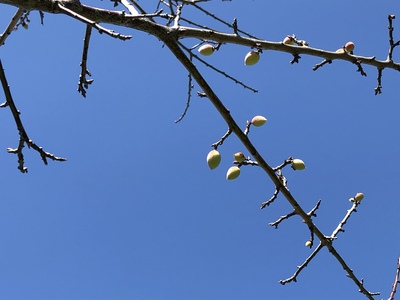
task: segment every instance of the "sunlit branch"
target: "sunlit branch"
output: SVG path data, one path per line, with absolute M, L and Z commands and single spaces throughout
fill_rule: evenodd
M 70 9 L 59 3 L 58 2 L 58 7 L 68 15 L 69 15 L 74 18 L 95 28 L 99 31 L 100 34 L 105 33 L 110 36 L 118 39 L 125 40 L 132 38 L 132 36 L 127 35 L 123 35 L 119 33 L 117 33 L 112 30 L 107 29 L 101 26 L 97 23 L 81 15 Z
M 19 20 L 25 11 L 24 9 L 18 8 L 16 12 L 12 18 L 9 24 L 0 37 L 0 46 L 2 46 L 7 38 L 15 28 Z
M 389 300 L 393 300 L 395 299 L 395 295 L 397 288 L 397 287 L 400 283 L 400 256 L 397 261 L 397 266 L 395 278 L 394 283 L 393 282 L 391 293 L 388 299 Z
M 359 287 L 360 291 L 370 299 L 373 299 L 370 292 L 366 290 L 362 283 L 355 276 L 353 272 L 344 260 L 340 256 L 332 244 L 331 240 L 322 233 L 316 225 L 312 222 L 311 218 L 302 208 L 295 199 L 290 192 L 284 185 L 278 177 L 275 172 L 258 152 L 246 135 L 245 135 L 232 117 L 229 111 L 224 105 L 203 77 L 199 72 L 196 67 L 185 54 L 176 40 L 172 36 L 167 36 L 164 41 L 165 43 L 175 56 L 191 74 L 211 102 L 226 122 L 230 130 L 235 133 L 235 134 L 249 152 L 252 157 L 257 161 L 259 165 L 268 175 L 275 185 L 277 187 L 294 209 L 295 213 L 299 215 L 318 238 L 323 246 L 326 246 L 331 253 L 338 261 L 344 270 L 347 271 L 354 283 Z

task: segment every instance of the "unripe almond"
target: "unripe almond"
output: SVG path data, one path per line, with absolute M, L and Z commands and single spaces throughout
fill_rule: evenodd
M 259 127 L 265 124 L 267 120 L 265 117 L 261 116 L 257 116 L 253 117 L 253 118 L 251 122 L 251 124 L 257 127 Z
M 260 55 L 258 51 L 251 51 L 245 56 L 244 63 L 246 66 L 250 66 L 254 65 L 259 61 L 260 57 Z
M 350 202 L 354 202 L 359 203 L 363 200 L 364 196 L 364 194 L 362 193 L 357 193 L 355 196 L 355 197 L 349 199 Z
M 209 152 L 207 156 L 207 163 L 209 167 L 211 170 L 215 169 L 219 165 L 221 161 L 221 157 L 220 153 L 216 150 L 214 149 Z
M 234 160 L 240 163 L 244 161 L 246 159 L 245 155 L 241 152 L 238 152 L 234 154 Z
M 228 180 L 232 180 L 237 178 L 238 176 L 239 178 L 240 172 L 240 168 L 236 166 L 233 166 L 229 168 L 226 175 L 226 179 Z
M 283 40 L 283 44 L 289 45 L 293 45 L 294 43 L 294 38 L 290 36 L 288 36 Z
M 306 168 L 305 164 L 302 160 L 298 159 L 293 159 L 291 163 L 291 167 L 295 170 L 304 170 Z
M 354 198 L 356 202 L 361 202 L 363 200 L 364 196 L 364 194 L 359 192 L 359 194 L 358 192 Z
M 198 50 L 199 53 L 205 56 L 209 56 L 212 55 L 215 49 L 212 45 L 208 44 L 204 44 L 206 45 L 201 46 Z
M 353 42 L 350 41 L 346 43 L 344 49 L 345 47 L 345 51 L 349 53 L 351 53 L 354 49 L 355 46 Z

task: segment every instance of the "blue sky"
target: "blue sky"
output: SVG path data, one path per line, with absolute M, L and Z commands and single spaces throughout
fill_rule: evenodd
M 30 138 L 50 152 L 68 158 L 67 163 L 51 162 L 45 167 L 35 151 L 24 149 L 28 175 L 17 171 L 17 158 L 4 149 L 17 146 L 18 136 L 10 111 L 1 109 L 0 178 L 2 194 L 0 205 L 0 299 L 363 299 L 356 286 L 347 277 L 336 260 L 324 249 L 298 277 L 298 282 L 281 286 L 277 281 L 289 277 L 312 251 L 303 245 L 309 237 L 308 229 L 296 216 L 274 229 L 267 225 L 292 210 L 284 198 L 279 196 L 272 206 L 260 211 L 258 207 L 274 193 L 273 185 L 263 172 L 255 167 L 245 167 L 237 180 L 225 181 L 225 172 L 232 165 L 233 153 L 246 150 L 233 135 L 219 149 L 222 155 L 221 166 L 210 172 L 205 158 L 211 147 L 226 131 L 226 125 L 207 99 L 193 97 L 188 114 L 180 124 L 174 123 L 184 109 L 187 95 L 187 72 L 157 39 L 139 32 L 119 27 L 120 33 L 133 35 L 132 40 L 123 42 L 93 31 L 88 63 L 94 81 L 85 100 L 76 92 L 85 26 L 66 16 L 45 15 L 43 27 L 37 12 L 31 12 L 29 30 L 20 29 L 12 34 L 0 50 L 1 58 L 12 93 Z M 321 59 L 303 56 L 299 64 L 289 65 L 289 54 L 265 51 L 257 65 L 245 68 L 242 57 L 251 49 L 226 45 L 206 60 L 259 90 L 255 95 L 198 63 L 199 69 L 242 127 L 255 115 L 263 115 L 269 120 L 265 126 L 251 129 L 250 138 L 269 164 L 275 166 L 290 156 L 301 158 L 307 163 L 307 170 L 300 172 L 284 169 L 291 192 L 307 212 L 322 198 L 315 223 L 329 236 L 352 205 L 347 200 L 358 192 L 366 194 L 362 204 L 333 244 L 359 278 L 364 278 L 367 290 L 382 292 L 381 298 L 387 298 L 393 282 L 400 245 L 398 222 L 399 151 L 399 74 L 391 70 L 383 71 L 383 95 L 374 96 L 377 71 L 365 65 L 366 77 L 361 77 L 353 64 L 337 61 L 314 72 L 311 68 Z M 215 1 L 201 5 L 229 21 L 237 17 L 239 27 L 267 40 L 281 41 L 288 33 L 309 41 L 310 46 L 334 51 L 350 40 L 356 44 L 355 54 L 385 59 L 388 51 L 387 14 L 400 14 L 398 7 L 391 1 L 355 1 L 343 3 L 304 1 L 299 6 L 290 1 Z M 4 29 L 16 8 L 1 5 L 0 27 Z M 187 15 L 204 24 L 227 30 L 201 14 L 187 9 Z M 110 2 L 83 1 L 91 5 L 112 8 Z M 395 19 L 395 40 L 400 39 L 400 22 Z M 156 4 L 139 1 L 150 12 Z M 187 40 L 186 46 L 197 42 Z

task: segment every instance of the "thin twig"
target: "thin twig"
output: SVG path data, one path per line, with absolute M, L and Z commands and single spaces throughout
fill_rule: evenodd
M 332 62 L 332 60 L 324 59 L 326 60 L 324 60 L 320 63 L 317 64 L 313 66 L 312 70 L 314 71 L 318 70 L 318 69 L 326 64 L 331 64 Z
M 233 77 L 221 70 L 208 63 L 197 55 L 192 52 L 191 49 L 190 49 L 183 44 L 179 42 L 178 42 L 180 46 L 192 56 L 208 67 L 219 73 L 238 84 L 242 86 L 246 89 L 248 89 L 256 93 L 259 91 L 247 85 Z
M 319 244 L 311 254 L 310 256 L 306 258 L 306 259 L 301 265 L 297 267 L 297 269 L 294 274 L 290 277 L 284 280 L 280 280 L 279 283 L 283 285 L 292 281 L 297 282 L 297 277 L 304 268 L 307 267 L 307 266 L 320 250 L 324 247 L 321 242 Z
M 201 7 L 194 3 L 190 3 L 194 6 L 199 10 L 218 21 L 227 26 L 235 30 L 233 24 L 231 24 L 221 19 L 214 14 L 209 12 Z M 258 38 L 248 33 L 237 28 L 236 29 L 235 34 L 240 33 L 246 35 L 246 36 L 254 39 L 258 39 Z
M 86 90 L 88 89 L 89 85 L 93 83 L 94 79 L 87 79 L 86 76 L 91 76 L 90 72 L 87 68 L 87 61 L 88 51 L 90 40 L 92 28 L 92 26 L 88 25 L 87 24 L 85 34 L 83 50 L 82 55 L 82 60 L 80 64 L 81 68 L 81 72 L 79 77 L 78 88 L 78 92 L 81 93 L 84 98 L 86 98 Z
M 400 256 L 397 261 L 397 266 L 395 278 L 394 282 L 392 286 L 392 290 L 390 295 L 388 299 L 389 300 L 393 300 L 396 298 L 394 297 L 397 289 L 398 284 L 400 284 Z
M 400 40 L 395 43 L 393 37 L 393 32 L 394 28 L 392 24 L 393 19 L 395 19 L 395 15 L 391 14 L 388 15 L 388 19 L 389 25 L 388 24 L 389 37 L 389 41 L 390 47 L 388 53 L 387 59 L 388 61 L 392 61 L 393 52 L 394 48 L 400 44 Z
M 3 33 L 0 37 L 0 46 L 2 46 L 7 38 L 15 28 L 19 20 L 26 10 L 19 8 L 18 9 L 12 18 L 9 24 Z
M 184 110 L 180 117 L 176 120 L 175 119 L 175 123 L 177 123 L 181 121 L 185 116 L 189 108 L 191 99 L 191 92 L 194 86 L 192 84 L 192 77 L 190 73 L 188 76 L 188 95 L 186 105 Z
M 382 92 L 382 86 L 381 82 L 382 78 L 382 73 L 383 69 L 379 68 L 378 69 L 378 73 L 377 82 L 378 80 L 377 87 L 373 90 L 375 91 L 375 95 L 381 94 Z
M 294 209 L 292 212 L 280 217 L 279 219 L 274 222 L 269 223 L 270 226 L 274 226 L 275 228 L 276 229 L 277 229 L 279 224 L 284 220 L 289 218 L 295 215 L 297 215 L 296 211 Z
M 100 34 L 105 33 L 110 36 L 124 41 L 132 38 L 132 36 L 127 35 L 123 35 L 119 33 L 117 33 L 112 30 L 107 29 L 101 26 L 97 23 L 85 17 L 66 7 L 59 2 L 57 2 L 59 8 L 64 12 L 74 18 L 95 28 L 98 30 Z
M 233 131 L 229 128 L 226 133 L 222 136 L 220 140 L 215 143 L 214 142 L 211 146 L 216 150 L 217 150 L 218 146 L 222 145 L 226 138 L 230 137 L 229 136 L 232 132 Z
M 25 142 L 30 148 L 32 148 L 37 151 L 40 155 L 45 165 L 48 165 L 47 158 L 58 161 L 66 161 L 66 158 L 58 157 L 48 152 L 44 151 L 42 147 L 37 146 L 28 136 L 26 132 L 20 117 L 20 113 L 17 108 L 13 100 L 7 80 L 5 75 L 1 60 L 0 61 L 0 78 L 3 88 L 5 94 L 6 100 L 14 118 L 20 137 L 19 141 L 19 145 L 16 149 L 10 148 L 6 149 L 9 153 L 13 153 L 18 155 L 18 160 L 19 164 L 18 168 L 22 173 L 26 173 L 28 170 L 24 165 L 24 159 L 22 151 Z

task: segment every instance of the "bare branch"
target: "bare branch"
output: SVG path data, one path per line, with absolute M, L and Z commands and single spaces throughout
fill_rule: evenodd
M 383 93 L 382 92 L 382 84 L 381 86 L 382 75 L 383 69 L 379 68 L 378 69 L 378 75 L 377 79 L 378 83 L 376 88 L 374 89 L 375 93 L 375 95 Z
M 79 14 L 59 3 L 58 4 L 59 8 L 67 14 L 74 18 L 95 28 L 99 31 L 100 34 L 105 33 L 112 37 L 123 40 L 127 40 L 131 38 L 133 36 L 124 35 L 117 33 L 112 30 L 107 29 L 99 25 L 95 22 Z
M 192 77 L 190 73 L 188 76 L 188 95 L 186 105 L 184 110 L 180 117 L 174 122 L 177 123 L 181 121 L 185 116 L 189 108 L 191 99 L 191 92 L 193 88 L 192 79 Z
M 398 284 L 400 284 L 400 256 L 397 261 L 397 267 L 396 271 L 395 280 L 392 286 L 392 290 L 390 295 L 388 299 L 389 300 L 393 300 L 396 298 L 394 297 L 397 289 Z
M 242 86 L 246 89 L 248 89 L 256 93 L 259 91 L 247 85 L 223 71 L 206 62 L 206 61 L 202 59 L 197 55 L 193 53 L 191 49 L 187 48 L 186 46 L 179 42 L 179 45 L 192 56 L 208 67 L 219 73 L 238 84 Z
M 87 79 L 86 76 L 91 76 L 91 74 L 87 68 L 87 59 L 88 51 L 90 40 L 92 28 L 90 25 L 87 25 L 85 34 L 83 50 L 82 55 L 82 60 L 80 64 L 81 68 L 81 72 L 79 77 L 78 88 L 78 92 L 81 93 L 84 98 L 86 98 L 86 90 L 87 90 L 89 86 L 95 80 L 91 79 Z
M 47 165 L 47 157 L 53 160 L 62 161 L 66 161 L 67 158 L 57 157 L 50 153 L 43 150 L 42 147 L 37 146 L 33 141 L 29 139 L 19 115 L 21 114 L 16 107 L 11 94 L 6 78 L 2 64 L 0 59 L 0 78 L 6 98 L 7 105 L 10 109 L 14 118 L 20 137 L 19 141 L 19 145 L 17 149 L 8 148 L 7 151 L 18 155 L 19 169 L 22 173 L 26 173 L 28 170 L 24 165 L 24 158 L 22 152 L 23 147 L 25 142 L 29 147 L 31 147 L 39 153 L 45 165 Z
M 18 8 L 18 9 L 12 18 L 9 24 L 3 33 L 0 37 L 0 46 L 2 46 L 7 38 L 15 28 L 19 20 L 25 11 L 24 9 Z
M 229 128 L 225 134 L 224 134 L 220 140 L 215 143 L 211 145 L 216 151 L 218 147 L 218 146 L 222 145 L 226 138 L 228 138 L 232 132 L 233 131 Z
M 321 242 L 319 244 L 312 253 L 301 265 L 297 267 L 297 269 L 294 274 L 290 277 L 284 280 L 280 280 L 279 283 L 283 285 L 292 281 L 297 282 L 297 277 L 304 268 L 307 267 L 307 266 L 320 250 L 324 247 Z

